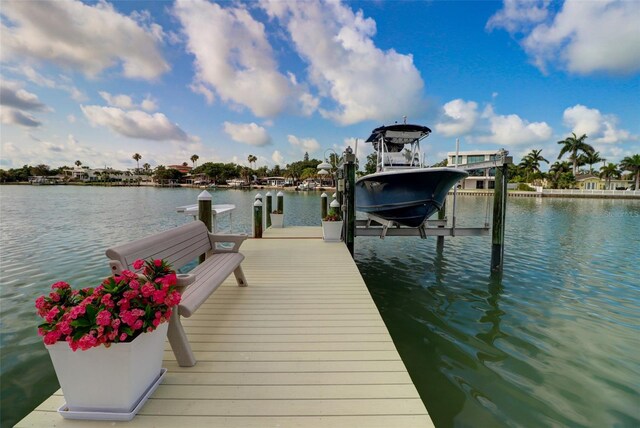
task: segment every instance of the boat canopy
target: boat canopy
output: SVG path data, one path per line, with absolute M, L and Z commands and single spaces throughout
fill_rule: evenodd
M 392 125 L 379 127 L 373 130 L 371 136 L 365 141 L 374 144 L 374 149 L 378 150 L 378 143 L 383 139 L 388 152 L 400 152 L 404 145 L 416 142 L 429 135 L 431 131 L 428 127 L 410 124 L 396 124 Z

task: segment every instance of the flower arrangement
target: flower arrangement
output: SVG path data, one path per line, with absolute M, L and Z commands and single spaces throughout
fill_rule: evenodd
M 323 219 L 323 221 L 340 221 L 341 219 L 339 214 L 335 209 L 331 209 L 328 213 Z
M 85 288 L 73 291 L 67 282 L 56 282 L 51 286 L 52 290 L 49 294 L 38 298 L 35 305 L 39 316 L 46 320 L 38 328 L 38 332 L 43 338 L 45 344 L 50 345 L 60 341 L 66 341 L 74 352 L 78 349 L 85 350 L 103 345 L 109 347 L 111 343 L 130 342 L 142 333 L 154 331 L 156 327 L 170 318 L 173 306 L 179 304 L 181 296 L 176 286 L 177 278 L 175 273 L 166 261 L 158 259 L 146 261 L 136 260 L 132 267 L 137 271 L 143 270 L 141 274 L 125 269 L 120 275 L 107 277 L 97 288 Z

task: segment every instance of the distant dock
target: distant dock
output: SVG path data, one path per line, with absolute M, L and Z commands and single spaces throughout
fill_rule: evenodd
M 198 362 L 193 368 L 178 367 L 167 343 L 163 364 L 168 370 L 163 382 L 133 420 L 122 425 L 137 427 L 211 426 L 218 427 L 434 427 L 433 423 L 396 349 L 385 325 L 353 260 L 344 244 L 322 242 L 320 227 L 286 227 L 282 229 L 266 229 L 263 239 L 248 239 L 240 250 L 247 256 L 242 266 L 250 286 L 238 288 L 232 275 L 193 316 L 183 321 Z M 65 400 L 60 389 L 15 426 L 21 427 L 114 426 L 113 422 L 64 420 L 56 411 Z
M 508 197 L 534 198 L 568 198 L 603 199 L 640 199 L 640 191 L 610 190 L 587 190 L 565 189 L 544 189 L 540 192 L 534 191 L 516 191 L 510 190 L 506 193 Z M 465 190 L 457 189 L 457 195 L 478 196 L 494 196 L 494 189 L 478 190 Z M 453 190 L 448 193 L 453 194 Z

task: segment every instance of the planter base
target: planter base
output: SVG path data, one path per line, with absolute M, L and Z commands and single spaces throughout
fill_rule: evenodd
M 162 368 L 159 376 L 142 395 L 132 411 L 124 413 L 99 411 L 73 411 L 69 410 L 65 402 L 58 410 L 58 412 L 64 419 L 93 420 L 118 421 L 128 421 L 132 420 L 146 402 L 151 395 L 161 383 L 167 371 L 167 368 Z

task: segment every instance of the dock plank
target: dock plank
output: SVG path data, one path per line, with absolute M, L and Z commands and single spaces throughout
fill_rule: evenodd
M 137 427 L 211 426 L 222 427 L 433 427 L 433 423 L 412 382 L 361 276 L 344 245 L 323 243 L 320 228 L 286 228 L 276 231 L 267 228 L 264 239 L 250 239 L 243 244 L 242 251 L 246 257 L 243 266 L 249 287 L 238 288 L 230 277 L 195 314 L 183 322 L 198 362 L 195 367 L 178 367 L 168 344 L 165 348 L 163 366 L 169 370 L 162 383 L 137 416 L 126 426 Z M 59 390 L 18 423 L 17 427 L 68 426 L 101 427 L 122 424 L 111 422 L 65 420 L 56 411 L 64 402 L 63 391 Z

